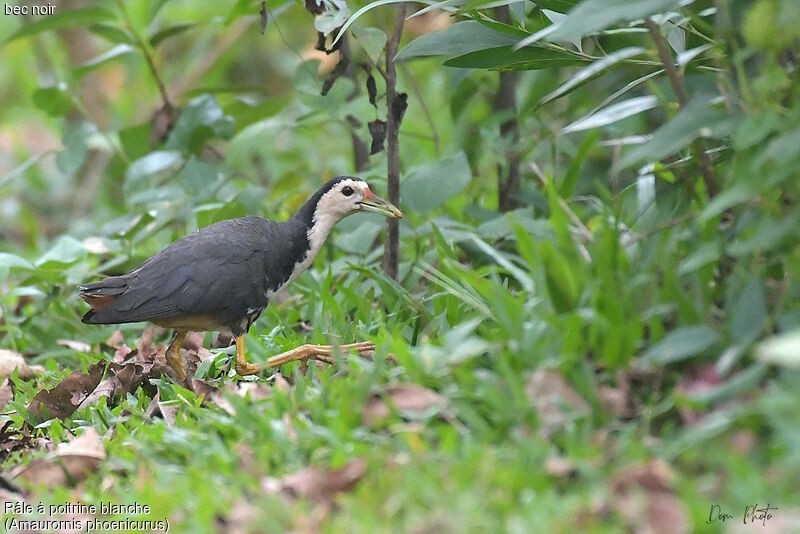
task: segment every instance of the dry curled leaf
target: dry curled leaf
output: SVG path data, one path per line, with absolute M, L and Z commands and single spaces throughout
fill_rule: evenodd
M 387 386 L 382 395 L 373 395 L 369 400 L 363 410 L 362 417 L 364 424 L 368 426 L 376 426 L 387 420 L 391 413 L 391 406 L 402 414 L 415 415 L 420 415 L 433 409 L 442 410 L 447 407 L 447 400 L 436 392 L 422 386 L 411 383 L 400 383 Z
M 13 384 L 9 378 L 5 378 L 1 384 L 0 382 L 0 412 L 3 411 L 6 405 L 13 400 L 14 396 L 14 389 Z
M 39 373 L 44 372 L 44 368 L 40 366 L 29 366 L 22 355 L 13 351 L 4 349 L 0 349 L 0 379 L 12 375 L 16 369 L 21 379 L 28 379 L 32 378 Z
M 540 430 L 541 436 L 547 438 L 574 418 L 587 415 L 590 410 L 588 403 L 573 390 L 559 372 L 548 370 L 540 369 L 531 374 L 526 384 L 526 393 L 539 415 L 541 425 Z
M 41 420 L 53 417 L 64 419 L 70 416 L 96 388 L 100 382 L 106 368 L 107 362 L 101 361 L 90 366 L 87 373 L 76 371 L 64 378 L 60 383 L 50 390 L 44 389 L 38 392 L 31 402 L 28 408 L 29 412 Z
M 372 139 L 371 143 L 370 154 L 375 154 L 383 150 L 387 132 L 387 123 L 379 119 L 376 119 L 368 123 L 368 129 Z
M 8 476 L 14 481 L 23 480 L 33 485 L 43 485 L 50 488 L 67 485 L 73 485 L 87 477 L 89 473 L 95 471 L 99 463 L 106 458 L 105 450 L 97 432 L 93 427 L 88 427 L 81 435 L 64 444 L 43 458 L 33 460 L 29 464 L 13 469 Z
M 365 459 L 358 458 L 351 461 L 340 469 L 332 469 L 309 467 L 305 468 L 300 471 L 284 476 L 281 480 L 267 479 L 263 485 L 266 491 L 273 493 L 279 491 L 292 497 L 302 498 L 317 501 L 331 500 L 338 492 L 351 491 L 365 475 L 367 468 L 367 463 Z

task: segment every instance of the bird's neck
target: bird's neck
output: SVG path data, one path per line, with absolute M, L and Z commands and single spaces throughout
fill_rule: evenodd
M 297 258 L 291 268 L 291 273 L 288 280 L 281 284 L 280 289 L 295 279 L 311 265 L 321 249 L 331 231 L 341 217 L 334 214 L 318 211 L 317 204 L 319 197 L 315 194 L 285 223 L 289 229 L 290 239 L 296 243 L 302 243 L 303 254 Z

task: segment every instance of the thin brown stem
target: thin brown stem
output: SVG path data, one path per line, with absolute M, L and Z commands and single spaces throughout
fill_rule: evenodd
M 389 202 L 395 204 L 399 202 L 400 185 L 399 136 L 399 131 L 402 115 L 400 109 L 405 103 L 400 100 L 396 90 L 397 80 L 396 66 L 394 60 L 402 34 L 407 10 L 407 4 L 403 3 L 398 6 L 394 29 L 385 47 L 387 114 L 387 179 L 388 183 L 387 192 Z M 383 268 L 386 275 L 392 279 L 397 280 L 398 276 L 399 252 L 399 225 L 397 219 L 389 218 L 387 222 L 386 240 L 384 249 Z
M 660 28 L 650 17 L 645 18 L 645 24 L 656 46 L 657 51 L 677 98 L 681 109 L 685 108 L 688 102 L 688 98 L 682 74 L 676 69 L 674 61 L 665 38 L 662 34 Z M 711 163 L 705 151 L 702 141 L 698 139 L 692 145 L 692 152 L 699 162 L 706 191 L 709 197 L 715 196 L 719 190 Z
M 127 11 L 124 0 L 116 0 L 127 28 L 136 40 L 138 48 L 141 50 L 149 69 L 158 87 L 165 108 L 173 109 L 174 107 L 171 102 L 165 85 L 156 67 L 152 56 L 146 43 L 140 34 L 135 28 Z

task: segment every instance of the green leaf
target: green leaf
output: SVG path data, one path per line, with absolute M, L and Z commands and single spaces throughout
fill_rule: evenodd
M 511 45 L 515 43 L 516 39 L 510 36 L 491 29 L 475 21 L 462 21 L 449 26 L 445 30 L 428 33 L 414 40 L 403 48 L 395 57 L 395 61 L 403 61 L 414 58 L 428 56 L 458 56 L 481 50 Z
M 570 42 L 607 28 L 615 23 L 639 19 L 657 13 L 661 13 L 676 8 L 681 4 L 680 0 L 585 0 L 568 12 L 567 16 L 546 38 L 551 41 L 563 41 Z
M 407 2 L 409 0 L 376 0 L 358 10 L 351 16 L 347 20 L 341 28 L 334 39 L 332 45 L 337 43 L 352 24 L 363 15 L 371 10 L 384 5 Z M 431 5 L 437 4 L 437 2 L 429 0 L 420 0 L 420 3 Z
M 588 156 L 591 149 L 596 142 L 599 136 L 598 132 L 593 132 L 585 136 L 577 152 L 573 158 L 561 183 L 558 188 L 558 194 L 563 198 L 571 198 L 574 193 L 578 178 L 583 164 Z
M 650 141 L 638 146 L 625 154 L 614 167 L 617 171 L 628 167 L 643 160 L 653 161 L 661 159 L 674 153 L 686 147 L 698 137 L 720 137 L 730 133 L 734 125 L 735 117 L 729 115 L 724 111 L 713 107 L 707 98 L 699 97 L 694 99 L 671 120 L 657 129 L 654 133 Z
M 74 72 L 77 77 L 81 77 L 83 76 L 92 70 L 118 57 L 132 53 L 136 50 L 133 46 L 126 44 L 120 44 L 104 53 L 97 56 L 85 62 L 75 69 Z
M 133 162 L 129 167 L 126 175 L 123 189 L 126 193 L 154 184 L 157 180 L 166 176 L 174 174 L 183 164 L 183 157 L 180 151 L 155 151 Z
M 444 65 L 452 67 L 465 68 L 480 68 L 494 70 L 535 70 L 553 67 L 581 65 L 586 61 L 571 53 L 546 48 L 530 47 L 514 51 L 512 46 L 503 46 L 471 52 L 445 61 Z
M 167 39 L 180 34 L 198 25 L 196 22 L 189 22 L 187 23 L 181 23 L 161 29 L 150 36 L 148 40 L 150 44 L 154 48 Z
M 65 235 L 60 237 L 50 249 L 35 262 L 36 267 L 47 267 L 73 263 L 85 257 L 87 253 L 86 249 L 82 242 L 70 236 Z
M 546 9 L 560 13 L 566 13 L 578 4 L 579 0 L 536 0 L 535 3 L 540 9 Z
M 769 338 L 757 345 L 755 351 L 756 357 L 763 362 L 797 369 L 800 368 L 800 330 L 794 330 Z
M 94 24 L 88 28 L 91 32 L 107 40 L 112 43 L 119 44 L 134 44 L 136 40 L 126 29 L 110 24 Z
M 15 40 L 37 34 L 44 31 L 66 27 L 83 27 L 102 22 L 112 21 L 116 19 L 115 13 L 105 8 L 95 6 L 93 7 L 62 11 L 56 9 L 56 13 L 52 15 L 39 17 L 29 23 L 23 25 L 2 43 L 7 44 Z
M 639 47 L 624 48 L 595 61 L 588 66 L 580 70 L 573 75 L 569 77 L 568 81 L 563 84 L 544 97 L 538 104 L 541 105 L 556 99 L 567 94 L 586 83 L 601 73 L 606 71 L 620 63 L 624 60 L 644 53 L 646 49 Z
M 32 98 L 34 105 L 52 117 L 62 117 L 72 108 L 73 104 L 69 94 L 67 85 L 62 82 L 55 86 L 39 88 L 33 93 Z
M 361 45 L 372 60 L 377 63 L 382 53 L 387 41 L 387 36 L 385 32 L 378 28 L 369 27 L 364 29 L 352 30 L 352 35 Z
M 707 350 L 720 340 L 720 334 L 715 330 L 705 325 L 682 327 L 672 331 L 656 344 L 650 347 L 642 356 L 643 361 L 649 363 L 655 363 L 664 365 L 677 362 L 702 353 Z
M 766 300 L 762 281 L 756 277 L 752 277 L 733 304 L 730 313 L 730 335 L 737 342 L 753 341 L 758 335 L 764 326 L 767 319 L 767 313 Z
M 205 94 L 195 98 L 182 110 L 181 114 L 171 132 L 165 147 L 169 150 L 190 150 L 194 152 L 199 151 L 207 140 L 215 137 L 226 139 L 233 135 L 234 125 L 232 117 L 225 115 L 214 96 L 209 94 Z
M 472 177 L 470 165 L 466 156 L 462 150 L 454 155 L 442 158 L 410 169 L 402 183 L 402 199 L 411 209 L 419 213 L 427 213 L 445 202 L 462 191 L 469 183 Z
M 0 252 L 0 268 L 11 269 L 17 268 L 20 269 L 30 270 L 34 269 L 34 265 L 27 260 L 19 256 L 13 254 Z
M 586 130 L 600 127 L 608 125 L 653 108 L 658 105 L 658 99 L 654 96 L 644 96 L 629 99 L 609 106 L 576 121 L 565 127 L 561 133 L 566 133 Z
M 83 121 L 69 121 L 66 126 L 63 141 L 64 149 L 56 156 L 56 163 L 59 169 L 66 175 L 72 175 L 82 167 L 87 155 L 88 138 L 97 131 L 96 125 Z

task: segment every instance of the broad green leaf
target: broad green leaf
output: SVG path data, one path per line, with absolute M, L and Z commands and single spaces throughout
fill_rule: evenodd
M 793 330 L 769 338 L 757 345 L 755 351 L 756 357 L 763 362 L 793 368 L 800 368 L 800 330 Z
M 115 13 L 105 8 L 94 6 L 94 7 L 60 11 L 57 9 L 53 15 L 37 17 L 31 22 L 24 24 L 3 42 L 6 44 L 20 38 L 34 35 L 44 31 L 66 27 L 83 27 L 98 23 L 112 21 L 116 19 Z
M 616 23 L 636 20 L 657 13 L 661 13 L 675 8 L 682 4 L 681 0 L 585 0 L 567 13 L 567 18 L 550 34 L 546 38 L 552 41 L 573 41 L 589 34 L 603 30 Z
M 760 253 L 771 250 L 779 245 L 790 236 L 796 235 L 797 227 L 800 222 L 800 213 L 794 212 L 779 220 L 766 216 L 753 231 L 749 232 L 744 236 L 737 237 L 727 248 L 727 252 L 734 257 L 740 257 L 752 253 Z
M 72 108 L 73 104 L 69 94 L 67 85 L 62 82 L 55 86 L 39 88 L 33 93 L 32 98 L 34 105 L 52 117 L 62 117 Z
M 648 349 L 642 356 L 643 361 L 649 363 L 655 363 L 664 365 L 681 361 L 704 352 L 720 340 L 720 334 L 715 330 L 705 325 L 682 327 L 674 330 L 668 334 L 660 341 Z
M 74 73 L 79 77 L 83 76 L 92 70 L 114 59 L 131 53 L 136 50 L 133 46 L 126 44 L 120 44 L 104 53 L 97 56 L 85 62 L 75 69 L 74 68 Z
M 182 110 L 181 114 L 171 132 L 165 146 L 169 150 L 189 150 L 195 152 L 199 151 L 207 140 L 214 137 L 223 138 L 229 138 L 233 133 L 234 128 L 233 119 L 225 114 L 213 95 L 205 94 L 195 98 Z
M 133 190 L 134 188 L 139 189 L 140 184 L 151 184 L 155 182 L 154 178 L 161 178 L 174 173 L 183 165 L 183 157 L 181 153 L 177 151 L 155 151 L 133 162 L 129 167 L 127 171 L 124 186 L 126 192 Z
M 654 96 L 644 96 L 629 99 L 609 106 L 574 122 L 564 128 L 561 133 L 566 133 L 586 130 L 600 127 L 608 125 L 653 108 L 658 105 L 658 99 Z
M 50 249 L 36 261 L 35 266 L 40 267 L 62 264 L 71 264 L 85 257 L 87 253 L 86 249 L 82 242 L 70 236 L 65 235 L 60 237 Z
M 417 213 L 427 213 L 445 202 L 462 191 L 469 183 L 472 177 L 471 169 L 466 156 L 463 151 L 454 155 L 445 157 L 410 169 L 402 183 L 401 195 L 404 203 Z
M 652 140 L 640 145 L 623 155 L 615 166 L 615 170 L 621 170 L 644 160 L 651 161 L 658 160 L 670 155 L 688 146 L 698 137 L 720 137 L 730 133 L 734 125 L 735 118 L 724 111 L 712 106 L 711 102 L 706 98 L 699 97 L 694 99 L 671 120 L 657 129 L 653 134 Z
M 428 33 L 414 40 L 403 48 L 395 57 L 396 61 L 403 61 L 417 57 L 430 56 L 457 56 L 476 51 L 515 44 L 516 39 L 510 36 L 491 29 L 475 21 L 462 21 L 449 26 L 445 30 Z
M 64 174 L 71 175 L 80 169 L 86 158 L 87 152 L 88 138 L 92 135 L 96 133 L 97 129 L 95 125 L 84 121 L 71 121 L 66 124 L 63 141 L 64 149 L 56 156 L 56 162 L 58 167 Z
M 596 76 L 618 64 L 624 60 L 644 53 L 645 49 L 638 47 L 630 47 L 619 50 L 592 63 L 569 77 L 569 80 L 547 95 L 540 101 L 539 105 L 544 104 L 567 94 L 589 81 Z
M 734 301 L 730 313 L 730 335 L 736 342 L 753 341 L 763 328 L 767 318 L 766 300 L 762 281 L 758 277 L 753 277 Z
M 15 268 L 29 270 L 33 270 L 34 265 L 27 260 L 19 256 L 13 254 L 0 252 L 0 268 L 12 269 Z
M 361 45 L 372 60 L 377 63 L 382 53 L 387 41 L 387 36 L 385 32 L 378 28 L 373 27 L 356 30 L 352 30 L 352 35 Z
M 683 275 L 694 272 L 708 264 L 718 260 L 722 252 L 720 243 L 715 241 L 700 245 L 696 245 L 694 251 L 688 256 L 680 262 L 677 271 L 678 274 Z
M 711 200 L 703 209 L 698 216 L 698 221 L 703 223 L 720 214 L 729 208 L 744 202 L 758 194 L 758 188 L 757 184 L 749 180 L 740 180 L 727 187 Z
M 578 56 L 567 52 L 545 48 L 531 47 L 515 51 L 511 46 L 504 46 L 475 51 L 444 61 L 445 66 L 464 68 L 478 68 L 496 70 L 535 70 L 554 67 L 580 65 L 586 62 Z

